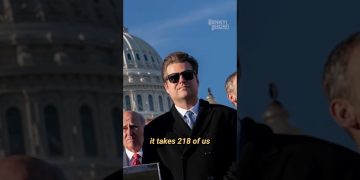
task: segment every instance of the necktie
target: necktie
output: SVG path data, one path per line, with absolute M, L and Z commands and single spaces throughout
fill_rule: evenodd
M 187 111 L 185 114 L 185 121 L 188 125 L 190 128 L 191 129 L 193 128 L 194 122 L 195 121 L 194 114 L 192 111 Z
M 132 157 L 131 167 L 132 166 L 140 165 L 141 164 L 140 159 L 141 156 L 139 154 L 135 153 Z

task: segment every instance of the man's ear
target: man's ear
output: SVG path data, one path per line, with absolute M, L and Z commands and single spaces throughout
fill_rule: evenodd
M 346 129 L 351 129 L 359 127 L 358 121 L 355 110 L 353 106 L 348 100 L 342 99 L 335 99 L 330 101 L 330 112 L 332 116 L 340 126 Z
M 231 93 L 227 93 L 227 98 L 230 99 L 228 100 L 232 102 L 232 94 Z
M 227 96 L 228 99 L 234 104 L 238 103 L 235 101 L 237 101 L 236 96 L 231 93 L 228 93 Z

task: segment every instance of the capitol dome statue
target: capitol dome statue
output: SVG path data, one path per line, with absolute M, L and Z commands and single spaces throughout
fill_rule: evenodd
M 279 100 L 277 100 L 278 95 L 278 91 L 276 87 L 275 83 L 270 83 L 269 86 L 269 93 L 270 97 L 272 100 L 267 107 L 263 115 L 264 124 L 268 125 L 273 131 L 274 133 L 279 134 L 300 134 L 300 130 L 292 126 L 289 122 L 289 118 L 290 114 Z
M 16 154 L 25 154 L 37 157 L 58 165 L 65 173 L 69 180 L 91 180 L 100 179 L 121 167 L 122 151 L 121 119 L 122 79 L 120 55 L 121 41 L 120 35 L 121 29 L 121 2 L 114 0 L 101 1 L 97 0 L 50 0 L 44 1 L 0 0 L 0 147 L 0 157 Z
M 143 115 L 145 119 L 150 120 L 166 112 L 171 108 L 172 104 L 171 100 L 164 88 L 161 73 L 162 60 L 156 50 L 143 40 L 133 35 L 129 34 L 128 29 L 124 27 L 123 32 L 123 110 L 132 110 L 138 112 Z

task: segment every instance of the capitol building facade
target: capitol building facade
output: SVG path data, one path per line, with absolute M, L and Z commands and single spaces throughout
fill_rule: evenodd
M 123 110 L 130 110 L 135 111 L 143 115 L 146 120 L 149 121 L 166 112 L 172 107 L 172 101 L 164 89 L 161 74 L 162 59 L 153 47 L 143 40 L 129 33 L 127 28 L 124 27 L 123 32 Z
M 95 0 L 53 0 L 49 1 L 7 0 L 0 0 L 0 157 L 18 154 L 25 154 L 43 159 L 58 166 L 62 169 L 69 180 L 97 180 L 121 168 L 122 160 L 122 145 L 121 124 L 122 110 L 121 103 L 123 94 L 121 90 L 122 86 L 121 60 L 121 2 L 116 0 L 99 1 Z

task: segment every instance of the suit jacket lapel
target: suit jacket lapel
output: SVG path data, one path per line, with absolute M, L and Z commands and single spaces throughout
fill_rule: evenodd
M 206 102 L 200 99 L 199 110 L 199 112 L 194 126 L 192 130 L 188 127 L 180 113 L 177 110 L 174 105 L 172 106 L 171 111 L 171 116 L 174 118 L 173 127 L 174 132 L 178 138 L 194 138 L 201 137 L 201 136 L 207 128 L 210 122 L 211 114 L 209 114 L 209 104 Z M 188 145 L 183 145 L 183 148 L 179 149 L 184 154 L 189 151 L 192 147 L 196 147 L 198 145 L 194 145 L 191 143 Z
M 169 120 L 172 120 L 171 124 L 173 131 L 173 132 L 168 133 L 166 138 L 173 139 L 175 139 L 177 145 L 175 146 L 170 146 L 173 147 L 177 147 L 173 149 L 176 151 L 180 154 L 183 154 L 184 148 L 186 145 L 177 144 L 178 142 L 178 138 L 186 138 L 190 137 L 191 130 L 185 122 L 181 116 L 181 115 L 177 110 L 174 105 L 173 105 L 170 111 L 171 117 Z
M 125 149 L 124 147 L 123 154 L 123 167 L 128 166 L 129 166 L 130 163 L 128 162 L 130 161 L 126 154 Z
M 185 138 L 190 136 L 191 130 L 185 122 L 183 118 L 182 118 L 180 113 L 179 113 L 175 107 L 174 105 L 171 110 L 171 114 L 174 120 L 173 124 L 173 128 L 174 132 L 179 136 L 177 137 Z
M 207 128 L 211 120 L 210 120 L 212 115 L 208 113 L 210 113 L 209 104 L 200 99 L 199 112 L 195 123 L 190 135 L 191 140 L 196 139 L 194 138 L 202 137 L 203 134 Z M 185 146 L 183 154 L 187 153 L 188 152 L 194 147 L 199 146 L 196 144 L 189 143 L 191 144 Z
M 207 128 L 210 122 L 211 114 L 208 113 L 210 113 L 209 104 L 200 99 L 199 112 L 195 123 L 191 133 L 191 138 L 193 138 L 200 137 L 204 132 Z

